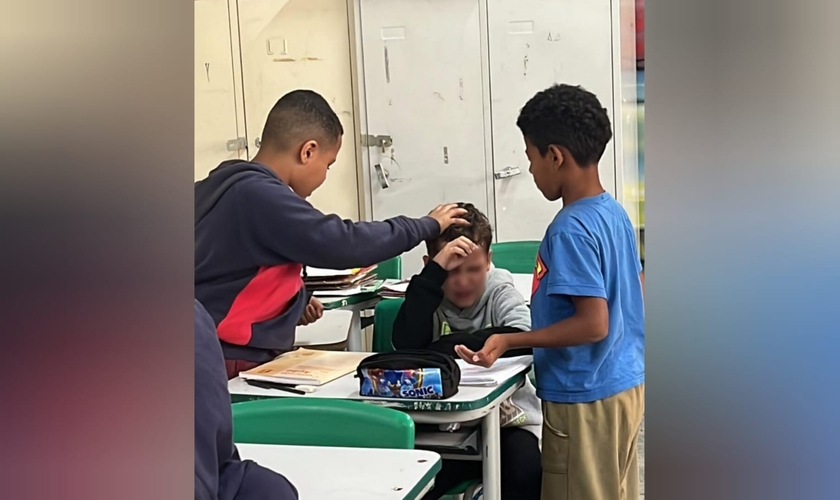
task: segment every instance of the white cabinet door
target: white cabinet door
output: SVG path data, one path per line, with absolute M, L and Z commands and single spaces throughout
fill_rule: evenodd
M 382 219 L 398 215 L 421 216 L 439 203 L 461 201 L 471 202 L 484 212 L 493 208 L 487 194 L 488 169 L 486 165 L 479 0 L 361 0 L 356 4 L 359 10 L 362 78 L 364 86 L 365 126 L 362 133 L 372 137 L 364 151 L 370 186 L 372 219 Z M 421 247 L 403 257 L 404 276 L 418 271 L 422 264 L 421 257 L 425 250 Z
M 346 0 L 238 0 L 237 9 L 247 132 L 250 158 L 255 156 L 266 117 L 278 99 L 292 90 L 309 89 L 317 92 L 325 98 L 339 117 L 345 131 L 342 148 L 322 187 L 315 192 L 309 201 L 323 211 L 354 219 L 358 217 L 358 199 L 353 96 L 350 50 L 350 32 Z
M 195 0 L 195 98 L 195 180 L 202 179 L 221 162 L 228 159 L 246 158 L 244 149 L 228 149 L 228 142 L 245 135 L 239 124 L 239 118 L 242 114 L 241 101 L 237 104 L 237 95 L 234 84 L 234 61 L 228 5 L 228 0 Z
M 520 173 L 495 180 L 496 234 L 498 241 L 527 240 L 540 240 L 547 226 L 561 206 L 560 202 L 548 203 L 537 189 L 528 170 L 529 164 L 525 154 L 523 138 L 515 123 L 521 107 L 537 92 L 555 83 L 579 84 L 596 94 L 614 120 L 611 6 L 610 0 L 488 0 L 488 22 L 494 170 L 498 173 L 509 167 L 509 173 Z M 615 196 L 615 155 L 614 141 L 609 144 L 600 164 L 600 174 L 605 188 Z

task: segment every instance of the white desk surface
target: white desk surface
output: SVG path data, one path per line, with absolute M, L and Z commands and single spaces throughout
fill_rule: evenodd
M 317 388 L 315 392 L 301 395 L 273 389 L 267 389 L 249 385 L 239 377 L 232 379 L 227 383 L 230 394 L 259 398 L 274 397 L 297 397 L 377 401 L 386 405 L 391 402 L 396 406 L 404 405 L 410 402 L 419 402 L 429 406 L 428 410 L 435 411 L 448 411 L 442 408 L 436 408 L 458 403 L 474 403 L 485 399 L 505 385 L 491 386 L 460 386 L 457 394 L 445 400 L 416 400 L 377 398 L 360 396 L 359 391 L 360 386 L 359 379 L 355 378 L 354 372 Z
M 315 322 L 309 325 L 297 327 L 295 333 L 295 347 L 304 347 L 316 345 L 325 345 L 334 344 L 346 341 L 348 338 L 353 317 L 353 312 L 348 310 L 326 310 L 321 318 Z
M 529 274 L 513 274 L 514 285 L 515 287 L 525 299 L 526 303 L 530 304 L 531 296 L 531 292 L 533 279 L 533 275 Z
M 300 500 L 412 500 L 420 498 L 433 484 L 434 475 L 440 470 L 440 456 L 436 453 L 419 450 L 408 450 L 270 445 L 237 444 L 241 458 L 252 460 L 285 476 L 297 488 Z

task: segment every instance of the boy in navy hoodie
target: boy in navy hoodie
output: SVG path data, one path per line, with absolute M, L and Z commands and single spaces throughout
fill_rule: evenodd
M 195 500 L 298 500 L 297 491 L 285 477 L 248 460 L 241 460 L 233 441 L 230 395 L 227 390 L 223 358 L 212 320 L 199 302 L 194 302 L 195 359 Z
M 270 111 L 263 131 L 259 153 L 250 161 L 233 160 L 224 162 L 195 186 L 195 294 L 214 320 L 224 353 L 229 379 L 292 348 L 297 323 L 312 321 L 311 312 L 305 314 L 309 301 L 301 277 L 302 266 L 345 269 L 372 265 L 401 254 L 436 236 L 453 224 L 466 224 L 460 217 L 465 211 L 453 204 L 440 206 L 423 219 L 397 217 L 380 222 L 354 222 L 320 212 L 305 200 L 324 182 L 341 146 L 343 129 L 338 118 L 324 98 L 312 91 L 297 90 L 283 96 Z

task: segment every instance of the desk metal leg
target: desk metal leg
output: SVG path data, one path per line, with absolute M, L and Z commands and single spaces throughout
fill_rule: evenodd
M 500 411 L 498 403 L 482 420 L 482 440 L 483 494 L 485 500 L 501 500 L 500 446 Z
M 359 352 L 363 351 L 361 320 L 361 310 L 357 307 L 351 307 L 352 313 L 352 317 L 348 341 L 348 351 L 355 352 Z

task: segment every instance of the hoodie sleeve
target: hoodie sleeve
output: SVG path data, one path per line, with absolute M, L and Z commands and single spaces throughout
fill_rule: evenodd
M 285 477 L 248 460 L 241 460 L 233 442 L 231 407 L 222 351 L 216 335 L 213 321 L 202 305 L 195 300 L 195 376 L 194 383 L 195 399 L 194 403 L 195 423 L 195 498 L 203 500 L 298 500 L 297 491 Z
M 407 289 L 405 299 L 396 317 L 393 330 L 392 343 L 396 349 L 426 349 L 433 341 L 434 315 L 444 298 L 442 287 L 448 275 L 447 271 L 431 259 L 421 272 L 412 278 Z
M 531 328 L 531 319 L 530 310 L 521 294 L 516 289 L 513 285 L 506 285 L 498 288 L 493 299 L 491 312 L 492 316 L 493 325 L 499 327 L 512 327 L 517 328 L 523 331 L 529 331 Z
M 236 185 L 241 224 L 253 238 L 258 261 L 262 255 L 267 261 L 278 255 L 292 261 L 314 267 L 343 269 L 369 266 L 391 258 L 413 249 L 422 242 L 439 235 L 440 227 L 437 221 L 428 216 L 416 219 L 401 216 L 378 222 L 356 222 L 341 219 L 338 215 L 325 215 L 281 183 L 243 182 Z

